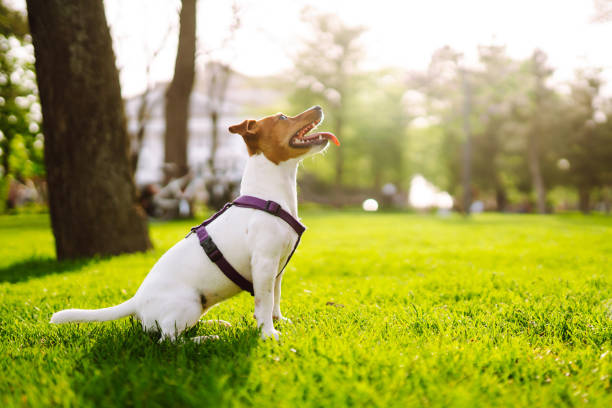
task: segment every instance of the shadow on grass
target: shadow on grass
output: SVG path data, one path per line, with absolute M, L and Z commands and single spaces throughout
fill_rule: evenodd
M 57 261 L 55 258 L 33 257 L 28 259 L 14 263 L 4 267 L 0 267 L 0 282 L 6 282 L 15 283 L 47 275 L 71 271 L 79 269 L 88 264 L 95 261 L 95 259 L 86 259 L 62 261 Z
M 159 335 L 144 333 L 137 321 L 132 320 L 128 329 L 123 325 L 108 325 L 95 334 L 95 343 L 78 358 L 74 369 L 80 374 L 73 376 L 73 387 L 83 401 L 95 401 L 98 406 L 221 406 L 244 403 L 247 396 L 242 392 L 252 368 L 251 356 L 253 349 L 258 345 L 259 332 L 245 323 L 237 327 L 228 328 L 217 327 L 207 328 L 205 334 L 220 334 L 220 339 L 196 344 L 187 339 L 201 333 L 197 328 L 189 329 L 184 339 L 175 343 L 167 342 L 158 343 Z

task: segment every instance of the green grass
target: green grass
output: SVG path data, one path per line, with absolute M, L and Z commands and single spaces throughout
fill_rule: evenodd
M 328 407 L 361 406 L 384 407 L 429 406 L 612 406 L 612 221 L 611 217 L 483 215 L 469 221 L 456 217 L 444 219 L 417 215 L 308 212 L 302 218 L 309 227 L 284 279 L 282 309 L 294 324 L 281 324 L 282 342 L 260 341 L 252 317 L 252 298 L 245 293 L 216 307 L 208 315 L 233 322 L 231 329 L 198 325 L 188 335 L 219 334 L 220 340 L 198 345 L 187 342 L 157 344 L 157 336 L 143 333 L 136 322 L 129 319 L 105 323 L 53 326 L 47 323 L 52 312 L 67 307 L 101 307 L 115 304 L 131 296 L 158 257 L 185 234 L 192 222 L 152 224 L 151 233 L 156 249 L 148 253 L 65 263 L 53 262 L 53 241 L 46 215 L 0 217 L 0 406 L 185 406 Z

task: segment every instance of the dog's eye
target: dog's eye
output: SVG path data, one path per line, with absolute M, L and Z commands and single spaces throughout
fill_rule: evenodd
M 288 117 L 283 114 L 282 114 L 279 116 L 279 120 L 286 120 L 287 118 Z

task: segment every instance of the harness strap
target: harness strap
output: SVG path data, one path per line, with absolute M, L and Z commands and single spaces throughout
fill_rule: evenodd
M 293 228 L 296 233 L 300 235 L 305 231 L 306 227 L 297 220 L 289 213 L 283 209 L 279 204 L 273 201 L 260 199 L 252 196 L 242 196 L 233 201 L 233 205 L 265 211 L 282 219 Z
M 254 289 L 252 283 L 247 280 L 237 271 L 231 265 L 226 259 L 208 234 L 204 225 L 202 226 L 195 231 L 200 241 L 200 244 L 211 261 L 216 264 L 223 273 L 233 282 L 243 290 L 247 291 L 254 297 Z
M 297 234 L 297 240 L 285 264 L 279 274 L 280 276 L 300 243 L 301 235 L 305 231 L 306 227 L 297 220 L 277 203 L 270 200 L 266 201 L 252 196 L 241 196 L 231 203 L 227 203 L 222 209 L 196 227 L 192 227 L 190 232 L 187 236 L 194 232 L 197 234 L 200 244 L 211 261 L 216 264 L 223 273 L 233 282 L 242 289 L 254 296 L 253 284 L 242 276 L 226 259 L 211 238 L 205 227 L 222 214 L 233 205 L 240 207 L 256 209 L 263 211 L 280 218 L 292 227 Z
M 199 225 L 190 229 L 190 231 L 185 238 L 186 238 L 193 233 L 197 231 L 198 228 L 203 227 L 209 224 L 231 207 L 232 203 L 226 203 L 223 208 L 206 220 L 204 221 Z

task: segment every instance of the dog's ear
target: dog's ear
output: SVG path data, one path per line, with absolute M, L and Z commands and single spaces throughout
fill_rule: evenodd
M 258 138 L 256 137 L 258 125 L 256 120 L 246 120 L 242 122 L 242 123 L 228 127 L 231 133 L 240 134 L 243 138 L 246 144 L 249 155 L 254 155 L 259 151 L 258 146 Z
M 234 125 L 229 127 L 229 132 L 242 135 L 243 137 L 252 136 L 256 135 L 257 127 L 257 120 L 246 120 L 241 123 L 236 125 Z

